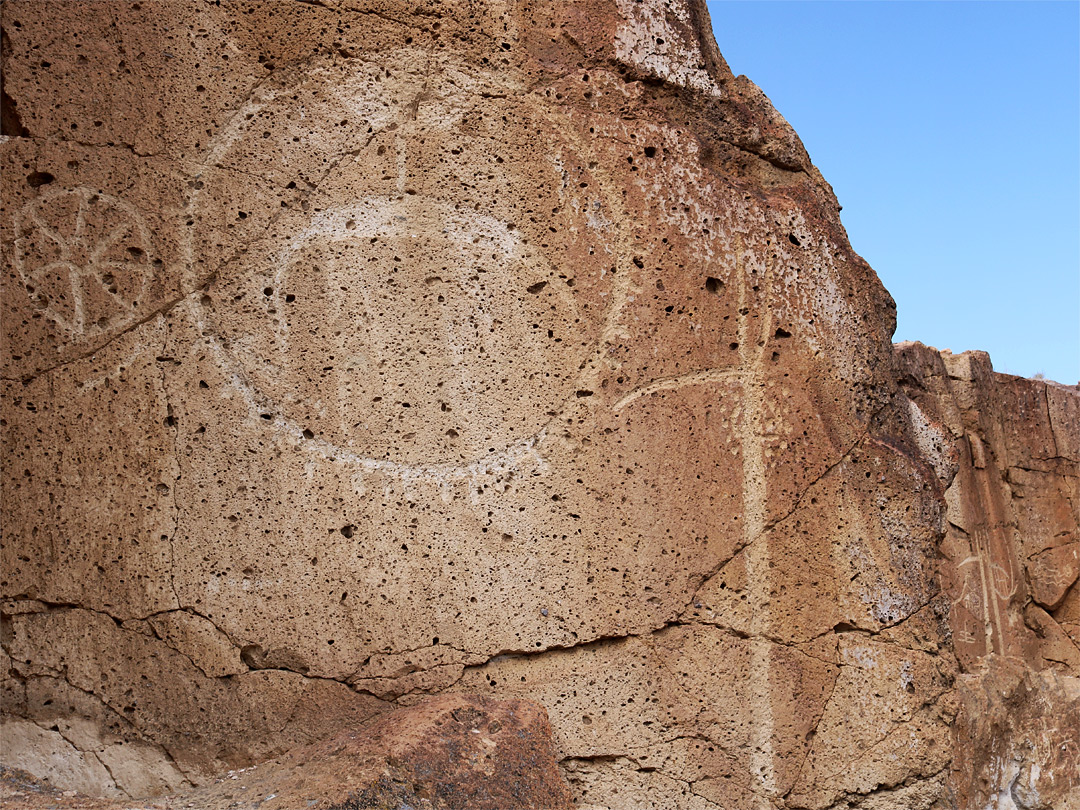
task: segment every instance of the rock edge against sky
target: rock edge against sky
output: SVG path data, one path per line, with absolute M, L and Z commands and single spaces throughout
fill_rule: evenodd
M 123 800 L 203 788 L 266 760 L 312 765 L 337 734 L 387 727 L 411 740 L 453 703 L 439 746 L 476 752 L 473 731 L 491 742 L 493 760 L 469 759 L 480 774 L 533 757 L 556 799 L 593 807 L 794 808 L 1069 807 L 1080 789 L 1070 731 L 1079 725 L 1078 389 L 994 374 L 987 357 L 891 343 L 896 310 L 874 272 L 849 246 L 834 195 L 792 130 L 752 81 L 732 75 L 715 46 L 703 2 L 591 0 L 573 3 L 357 2 L 51 4 L 29 0 L 0 7 L 4 39 L 0 222 L 3 250 L 3 669 L 4 761 L 65 788 Z M 451 808 L 459 777 L 418 777 L 384 751 L 387 787 Z M 515 712 L 535 748 L 507 749 L 488 718 Z

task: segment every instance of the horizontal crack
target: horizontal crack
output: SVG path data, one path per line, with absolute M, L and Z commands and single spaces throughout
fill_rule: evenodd
M 11 382 L 21 382 L 25 387 L 37 379 L 58 369 L 90 358 L 122 337 L 153 319 L 159 316 L 163 317 L 179 303 L 198 292 L 205 285 L 213 281 L 215 276 L 211 275 L 196 284 L 195 288 L 179 295 L 159 305 L 151 312 L 130 324 L 103 342 L 78 355 L 45 367 L 23 377 L 0 377 L 0 379 Z
M 554 652 L 564 652 L 581 649 L 593 648 L 609 644 L 623 642 L 630 639 L 647 637 L 676 626 L 682 626 L 688 623 L 676 618 L 650 629 L 622 634 L 602 636 L 568 645 L 556 645 L 535 649 L 505 649 L 489 656 L 486 660 L 480 663 L 465 666 L 466 670 L 480 669 L 487 666 L 497 659 L 504 658 L 535 657 Z

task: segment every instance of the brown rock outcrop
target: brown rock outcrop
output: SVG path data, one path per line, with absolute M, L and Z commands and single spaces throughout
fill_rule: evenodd
M 145 796 L 194 787 L 437 694 L 464 692 L 539 701 L 550 715 L 557 756 L 578 804 L 609 807 L 800 808 L 976 806 L 983 788 L 953 771 L 963 761 L 980 774 L 1000 759 L 993 735 L 1026 764 L 1019 740 L 1035 725 L 1036 694 L 1067 695 L 1077 670 L 1075 574 L 1076 518 L 1076 391 L 1055 388 L 1049 431 L 994 425 L 1032 413 L 1023 387 L 981 409 L 1001 378 L 920 371 L 947 363 L 935 352 L 892 349 L 893 303 L 870 268 L 849 247 L 834 197 L 791 129 L 755 86 L 723 63 L 700 0 L 584 0 L 572 3 L 362 0 L 262 3 L 24 3 L 3 4 L 5 117 L 0 162 L 3 281 L 3 706 L 18 765 L 42 754 L 103 794 Z M 988 666 L 1025 715 L 983 723 L 973 715 Z M 1011 515 L 986 463 L 1009 460 Z M 970 642 L 960 631 L 983 615 L 981 598 L 998 618 Z M 984 747 L 958 760 L 956 729 L 969 729 Z M 989 536 L 1012 518 L 1035 534 Z M 982 450 L 954 446 L 955 436 L 979 433 Z M 990 587 L 996 564 L 1013 579 Z
M 958 473 L 946 493 L 948 529 L 941 547 L 944 588 L 951 599 L 951 642 L 961 670 L 957 692 L 961 708 L 955 731 L 956 753 L 952 774 L 960 807 L 1080 808 L 1080 749 L 1076 746 L 1080 719 L 1080 451 L 1080 392 L 1076 387 L 994 373 L 988 356 L 980 351 L 954 355 L 913 343 L 897 345 L 897 376 L 908 395 L 928 414 L 951 433 L 961 456 Z
M 525 701 L 510 701 L 451 694 L 425 700 L 418 705 L 393 711 L 358 727 L 339 732 L 321 742 L 296 749 L 285 756 L 223 775 L 206 788 L 150 802 L 102 802 L 49 788 L 19 774 L 0 771 L 0 808 L 15 810 L 50 807 L 114 810 L 197 808 L 201 810 L 288 810 L 300 806 L 321 810 L 362 810 L 366 808 L 413 808 L 417 810 L 570 810 L 570 795 L 553 755 L 550 727 L 543 709 Z

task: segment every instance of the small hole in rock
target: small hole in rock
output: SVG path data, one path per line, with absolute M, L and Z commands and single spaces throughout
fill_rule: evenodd
M 35 171 L 28 175 L 26 179 L 27 184 L 35 188 L 51 183 L 55 180 L 54 175 L 48 172 L 43 172 Z

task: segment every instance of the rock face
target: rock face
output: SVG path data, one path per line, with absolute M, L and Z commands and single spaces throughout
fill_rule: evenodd
M 1080 808 L 1080 751 L 1076 743 L 1080 720 L 1080 449 L 1080 393 L 1077 388 L 994 373 L 986 353 L 971 352 L 955 356 L 917 344 L 899 344 L 896 351 L 897 376 L 903 388 L 924 413 L 948 429 L 960 454 L 959 471 L 946 493 L 948 530 L 941 545 L 943 586 L 951 601 L 951 643 L 959 668 L 958 695 L 961 711 L 955 730 L 957 745 L 953 771 L 957 802 L 961 807 Z
M 3 654 L 6 760 L 75 774 L 100 795 L 143 796 L 187 789 L 438 694 L 465 692 L 540 702 L 550 715 L 558 760 L 578 804 L 605 807 L 747 808 L 1060 806 L 1068 794 L 1077 665 L 1077 390 L 995 376 L 980 358 L 891 346 L 894 305 L 871 269 L 849 247 L 835 198 L 792 130 L 751 82 L 731 74 L 713 42 L 703 1 L 609 0 L 568 3 L 361 0 L 273 3 L 24 3 L 2 5 L 4 102 L 0 228 L 3 244 Z
M 413 808 L 417 810 L 570 810 L 570 796 L 553 755 L 550 727 L 543 709 L 529 702 L 449 694 L 423 701 L 415 706 L 389 712 L 370 722 L 336 734 L 321 742 L 296 749 L 283 757 L 222 775 L 206 788 L 150 802 L 96 801 L 84 796 L 60 792 L 20 775 L 0 770 L 0 807 L 13 810 L 60 806 L 79 810 L 195 807 L 201 810 L 236 810 L 243 808 L 286 810 L 300 806 L 329 810 L 362 810 L 366 808 Z

